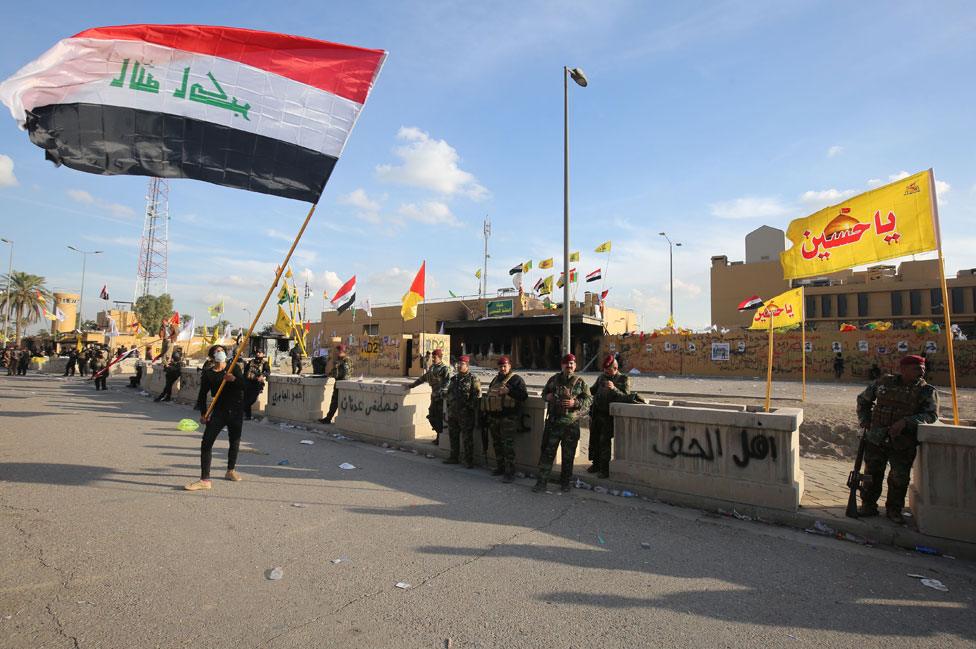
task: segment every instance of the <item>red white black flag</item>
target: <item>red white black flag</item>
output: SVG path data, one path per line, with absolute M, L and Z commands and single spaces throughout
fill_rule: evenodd
M 758 295 L 753 295 L 739 303 L 738 307 L 737 307 L 740 312 L 742 311 L 753 310 L 758 308 L 763 305 L 763 301 Z
M 362 109 L 387 53 L 295 36 L 243 29 L 194 25 L 131 25 L 90 29 L 63 40 L 0 85 L 0 99 L 52 162 L 90 173 L 192 178 L 226 186 L 313 202 L 317 201 Z
M 356 277 L 354 274 L 346 283 L 342 285 L 330 301 L 337 309 L 338 313 L 342 313 L 354 304 L 356 297 Z
M 103 285 L 103 286 L 100 292 L 100 299 L 104 300 L 108 300 L 110 299 L 109 294 L 107 289 L 107 285 Z

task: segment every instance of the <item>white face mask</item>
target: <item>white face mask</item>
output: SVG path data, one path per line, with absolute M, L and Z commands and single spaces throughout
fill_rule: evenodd
M 214 355 L 214 361 L 219 364 L 225 362 L 227 358 L 225 351 L 217 351 Z

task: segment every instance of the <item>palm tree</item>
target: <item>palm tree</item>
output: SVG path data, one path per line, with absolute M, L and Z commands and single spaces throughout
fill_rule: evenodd
M 38 320 L 41 305 L 46 308 L 53 303 L 53 297 L 51 293 L 44 285 L 46 281 L 44 277 L 14 270 L 10 275 L 5 275 L 3 279 L 7 287 L 7 291 L 0 300 L 0 309 L 10 309 L 9 314 L 13 316 L 15 328 L 15 341 L 20 341 L 22 327 L 26 327 Z

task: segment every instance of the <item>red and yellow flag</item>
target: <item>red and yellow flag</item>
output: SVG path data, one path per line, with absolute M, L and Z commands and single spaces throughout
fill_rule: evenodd
M 758 308 L 749 329 L 767 330 L 770 326 L 770 318 L 772 318 L 772 328 L 786 327 L 796 324 L 802 324 L 804 320 L 802 287 L 785 292 L 765 301 L 762 306 Z
M 424 299 L 425 287 L 425 262 L 424 260 L 408 291 L 403 297 L 401 311 L 401 315 L 404 321 L 417 318 L 417 304 Z
M 930 169 L 867 192 L 790 223 L 786 235 L 793 245 L 780 255 L 785 280 L 821 275 L 856 266 L 933 250 L 938 247 L 935 213 L 934 176 Z

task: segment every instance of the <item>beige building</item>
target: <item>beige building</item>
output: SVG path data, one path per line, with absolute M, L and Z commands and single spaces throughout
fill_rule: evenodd
M 63 315 L 63 321 L 52 321 L 51 326 L 51 331 L 52 335 L 62 334 L 72 332 L 81 323 L 76 323 L 78 314 L 79 298 L 79 294 L 60 292 L 53 292 L 54 303 L 52 307 L 56 310 L 60 310 Z
M 563 313 L 561 307 L 547 308 L 540 299 L 513 293 L 488 298 L 454 299 L 428 302 L 418 306 L 418 317 L 406 322 L 401 319 L 400 304 L 374 307 L 370 318 L 363 310 L 348 310 L 342 314 L 332 311 L 323 312 L 321 322 L 312 324 L 307 339 L 310 348 L 325 347 L 334 337 L 356 344 L 367 336 L 379 337 L 384 345 L 420 334 L 443 332 L 450 337 L 450 352 L 452 356 L 471 355 L 476 364 L 491 365 L 499 355 L 509 355 L 516 367 L 546 369 L 558 368 L 561 346 Z M 604 333 L 621 334 L 636 329 L 636 314 L 631 311 L 612 308 L 600 309 L 597 294 L 586 293 L 582 302 L 574 302 L 572 306 L 571 329 L 574 351 L 583 362 L 595 357 Z M 406 358 L 416 358 L 415 350 L 407 349 Z
M 861 325 L 874 321 L 889 321 L 897 325 L 908 326 L 915 320 L 930 320 L 938 324 L 943 321 L 942 298 L 937 260 L 904 261 L 897 265 L 876 265 L 862 271 L 846 270 L 820 277 L 789 281 L 784 279 L 778 253 L 785 250 L 785 234 L 780 230 L 764 226 L 746 236 L 746 254 L 747 262 L 729 262 L 725 255 L 711 257 L 711 316 L 713 325 L 731 328 L 749 326 L 753 313 L 738 313 L 737 306 L 741 301 L 754 294 L 766 299 L 794 287 L 804 286 L 806 320 L 814 327 L 839 327 L 842 322 Z M 947 278 L 951 320 L 970 335 L 976 333 L 976 269 L 967 269 Z

